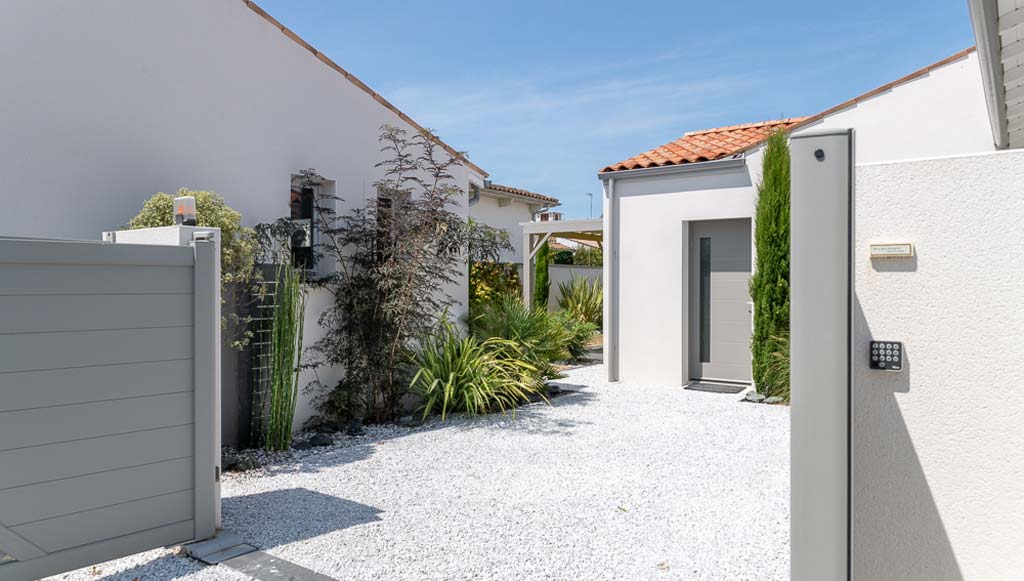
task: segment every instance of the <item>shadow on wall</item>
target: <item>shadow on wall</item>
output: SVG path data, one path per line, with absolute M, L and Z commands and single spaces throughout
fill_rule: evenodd
M 961 581 L 963 577 L 895 394 L 909 392 L 914 356 L 912 347 L 905 348 L 903 372 L 897 373 L 868 369 L 867 352 L 872 335 L 859 300 L 855 300 L 854 449 L 853 481 L 854 511 L 853 565 L 855 578 L 877 581 Z

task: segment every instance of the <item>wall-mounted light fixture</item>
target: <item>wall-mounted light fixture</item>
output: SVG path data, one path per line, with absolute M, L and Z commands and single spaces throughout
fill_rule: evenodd
M 196 201 L 194 197 L 188 196 L 174 198 L 174 222 L 176 225 L 197 226 L 196 215 Z

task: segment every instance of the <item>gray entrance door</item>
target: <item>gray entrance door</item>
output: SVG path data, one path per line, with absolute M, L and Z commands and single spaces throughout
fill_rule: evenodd
M 29 580 L 150 549 L 214 535 L 217 453 L 213 448 L 215 374 L 213 340 L 218 317 L 215 290 L 219 282 L 214 242 L 195 242 L 192 247 L 151 246 L 12 239 L 0 239 L 0 581 Z
M 689 228 L 689 338 L 691 379 L 711 381 L 750 382 L 751 378 L 750 342 L 752 326 L 749 284 L 751 273 L 751 224 L 749 219 L 732 219 L 691 222 Z

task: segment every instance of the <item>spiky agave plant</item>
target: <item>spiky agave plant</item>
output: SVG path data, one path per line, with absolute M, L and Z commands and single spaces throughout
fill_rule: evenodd
M 558 282 L 560 298 L 558 302 L 560 308 L 579 319 L 593 324 L 601 329 L 603 322 L 603 289 L 601 281 L 593 280 L 573 274 L 569 281 Z
M 264 446 L 268 450 L 274 451 L 285 450 L 290 447 L 295 408 L 298 396 L 299 364 L 301 359 L 304 325 L 305 296 L 302 287 L 302 275 L 289 264 L 281 264 L 277 270 L 273 315 L 271 323 L 270 351 L 271 359 L 270 395 Z
M 519 346 L 513 341 L 495 337 L 479 340 L 472 336 L 462 336 L 449 321 L 442 321 L 436 331 L 421 340 L 420 347 L 413 357 L 413 363 L 417 371 L 410 385 L 410 391 L 423 399 L 421 408 L 424 419 L 432 413 L 439 413 L 443 421 L 449 413 L 462 412 L 474 415 L 508 411 L 536 396 L 543 398 L 543 383 L 537 379 L 537 369 L 523 358 Z

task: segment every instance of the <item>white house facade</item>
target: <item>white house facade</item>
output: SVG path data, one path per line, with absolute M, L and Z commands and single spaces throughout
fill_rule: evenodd
M 850 139 L 849 183 L 849 255 L 829 253 L 824 242 L 817 260 L 812 240 L 800 239 L 802 299 L 827 291 L 814 287 L 815 263 L 824 283 L 836 260 L 849 260 L 848 308 L 837 317 L 850 325 L 840 349 L 850 379 L 826 417 L 815 419 L 797 389 L 816 391 L 833 387 L 810 375 L 793 344 L 793 580 L 885 579 L 918 580 L 1009 579 L 1024 571 L 1024 497 L 1020 493 L 1020 474 L 1024 474 L 1024 406 L 1015 393 L 1024 378 L 1024 316 L 1017 302 L 1024 289 L 1024 251 L 1019 226 L 1024 220 L 1020 194 L 1024 176 L 1024 152 L 1013 149 L 1024 77 L 1010 67 L 1023 43 L 1009 44 L 1021 30 L 1021 9 L 982 0 L 970 3 L 999 34 L 978 37 L 985 50 L 969 49 L 815 116 L 699 132 L 604 169 L 606 269 L 605 359 L 609 379 L 684 386 L 695 380 L 749 382 L 750 314 L 743 287 L 755 262 L 751 231 L 764 135 L 744 146 L 744 133 L 785 128 L 796 141 L 822 143 L 845 133 Z M 870 368 L 870 342 L 882 339 L 902 342 L 902 372 L 892 373 Z M 871 246 L 893 244 L 913 250 L 898 260 L 872 257 Z M 801 174 L 802 204 L 819 186 L 823 196 L 836 191 Z M 817 160 L 800 158 L 801 171 L 830 159 L 824 152 Z M 835 436 L 832 448 L 818 446 L 826 431 Z M 794 177 L 794 233 L 797 219 L 797 173 Z M 793 153 L 820 153 L 804 144 Z M 826 337 L 803 337 L 802 347 Z M 816 218 L 800 214 L 803 226 Z M 1009 54 L 1000 55 L 1000 36 Z
M 607 261 L 605 288 L 610 289 L 606 318 L 614 327 L 606 341 L 609 378 L 684 386 L 692 380 L 749 382 L 751 307 L 746 287 L 754 262 L 752 223 L 761 168 L 762 142 L 776 129 L 796 133 L 851 126 L 857 130 L 856 153 L 857 164 L 993 151 L 977 55 L 972 48 L 814 116 L 725 127 L 689 133 L 676 141 L 605 168 L 599 176 L 604 185 L 606 246 L 614 239 L 614 258 Z M 701 238 L 711 247 L 710 264 L 704 264 L 710 288 L 701 289 Z M 701 335 L 703 312 L 703 329 L 714 332 Z
M 242 214 L 245 226 L 267 223 L 289 215 L 293 180 L 302 169 L 314 168 L 327 179 L 326 189 L 341 198 L 337 212 L 360 206 L 375 195 L 374 182 L 382 177 L 379 137 L 381 126 L 390 124 L 414 134 L 422 128 L 385 99 L 252 3 L 244 0 L 181 0 L 173 2 L 121 2 L 54 3 L 17 0 L 0 4 L 0 66 L 4 98 L 0 100 L 0 191 L 5 207 L 0 214 L 0 235 L 97 240 L 103 231 L 121 228 L 157 192 L 173 193 L 182 187 L 216 192 Z M 305 328 L 307 344 L 321 338 L 316 318 L 331 299 L 325 291 L 311 295 Z M 488 174 L 468 160 L 454 170 L 454 184 L 468 192 L 472 183 L 483 184 Z M 297 427 L 314 412 L 305 394 L 297 411 Z M 464 304 L 468 298 L 468 281 L 464 278 L 451 290 Z M 320 379 L 331 385 L 334 373 L 321 370 Z M 468 194 L 457 211 L 468 217 Z M 440 144 L 451 156 L 455 149 Z
M 473 184 L 470 191 L 469 215 L 476 221 L 498 229 L 508 234 L 513 250 L 501 253 L 500 262 L 523 264 L 522 223 L 532 221 L 538 212 L 560 205 L 559 199 L 526 190 L 484 181 L 481 185 Z

